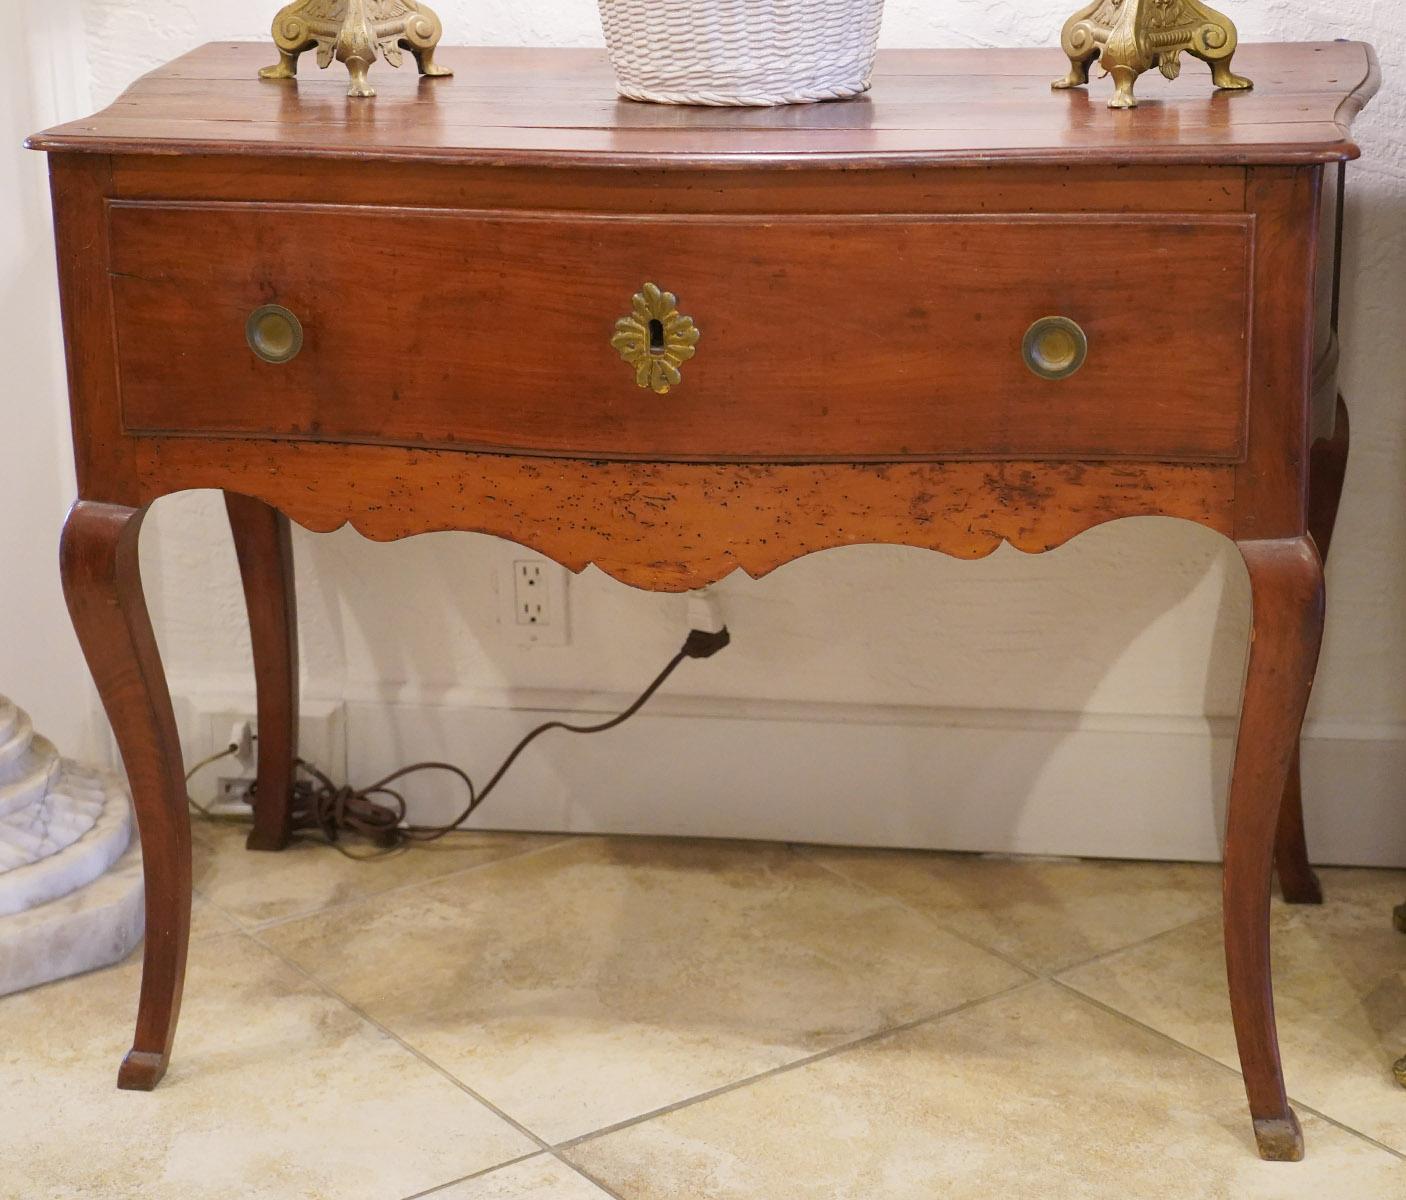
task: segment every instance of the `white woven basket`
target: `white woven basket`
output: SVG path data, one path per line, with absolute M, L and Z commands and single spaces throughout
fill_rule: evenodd
M 599 0 L 604 30 L 622 95 L 633 99 L 675 104 L 758 106 L 808 103 L 857 95 L 869 89 L 885 0 Z

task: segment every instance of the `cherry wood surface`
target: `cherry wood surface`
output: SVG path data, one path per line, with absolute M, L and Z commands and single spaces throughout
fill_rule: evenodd
M 62 534 L 60 561 L 65 599 L 81 646 L 122 753 L 139 824 L 145 884 L 144 961 L 134 1044 L 119 1068 L 118 1087 L 132 1090 L 152 1090 L 167 1070 L 181 1003 L 191 917 L 192 847 L 180 744 L 169 692 L 146 605 L 140 575 L 138 540 L 145 510 L 79 500 L 72 508 Z
M 284 155 L 465 162 L 607 163 L 636 167 L 659 161 L 724 168 L 751 164 L 983 164 L 998 156 L 1007 161 L 1274 163 L 1332 161 L 1359 153 L 1347 126 L 1376 88 L 1378 68 L 1369 47 L 1348 41 L 1300 44 L 1241 45 L 1234 65 L 1257 84 L 1251 93 L 1212 93 L 1207 71 L 1190 62 L 1176 81 L 1150 80 L 1137 110 L 1116 113 L 1106 108 L 1106 83 L 1052 95 L 1048 85 L 1069 66 L 1058 49 L 882 51 L 872 93 L 853 102 L 774 109 L 679 109 L 618 100 L 605 51 L 442 47 L 437 59 L 455 71 L 451 80 L 422 80 L 409 71 L 380 70 L 375 101 L 349 100 L 339 76 L 306 66 L 297 80 L 273 82 L 254 77 L 273 51 L 255 42 L 204 46 L 143 78 L 103 113 L 39 135 L 32 144 L 44 150 Z
M 258 727 L 255 823 L 247 841 L 250 849 L 275 850 L 286 847 L 292 836 L 292 798 L 296 772 L 299 698 L 297 621 L 291 534 L 287 516 L 250 497 L 226 491 L 226 507 L 239 566 L 249 620 L 255 672 Z
M 1273 864 L 1289 901 L 1318 899 L 1303 835 L 1297 742 L 1322 634 L 1323 571 L 1347 454 L 1347 414 L 1336 397 L 1336 282 L 1341 210 L 1327 166 L 1357 155 L 1349 124 L 1378 83 L 1371 49 L 1352 42 L 1244 47 L 1235 64 L 1257 81 L 1254 92 L 1213 95 L 1192 63 L 1175 83 L 1152 80 L 1138 110 L 1111 112 L 1098 92 L 1049 93 L 1057 51 L 908 51 L 883 54 L 873 95 L 851 103 L 762 111 L 663 109 L 616 101 L 604 56 L 594 51 L 447 50 L 452 81 L 384 72 L 376 102 L 348 102 L 335 75 L 257 82 L 264 46 L 207 46 L 146 77 L 105 113 L 35 137 L 50 159 L 80 497 L 64 535 L 62 562 L 68 605 L 127 763 L 146 854 L 149 934 L 136 1036 L 120 1084 L 154 1087 L 168 1063 L 181 992 L 190 899 L 189 833 L 172 710 L 141 593 L 135 539 L 148 504 L 191 487 L 224 490 L 250 614 L 261 727 L 257 848 L 287 841 L 296 740 L 297 650 L 289 523 L 389 540 L 438 529 L 490 532 L 639 587 L 676 592 L 843 544 L 902 543 L 974 559 L 1004 545 L 1042 553 L 1105 521 L 1152 514 L 1190 520 L 1237 541 L 1250 574 L 1254 628 L 1230 794 L 1225 869 L 1226 950 L 1234 1026 L 1260 1155 L 1291 1160 L 1303 1151 L 1279 1062 L 1270 978 L 1268 899 Z M 703 337 L 674 394 L 641 392 L 608 344 L 613 323 L 646 279 L 675 291 Z M 1034 379 L 1019 361 L 1019 336 L 1035 316 L 1071 315 L 1090 332 L 1089 363 L 1061 384 Z M 243 317 L 263 303 L 282 303 L 305 318 L 304 353 L 281 368 L 257 361 L 243 341 Z
M 968 559 L 984 557 L 1006 542 L 1027 553 L 1047 552 L 1093 526 L 1127 516 L 1173 516 L 1231 534 L 1234 467 L 1174 464 L 977 462 L 795 465 L 589 462 L 319 443 L 151 438 L 142 440 L 137 455 L 145 500 L 173 491 L 219 486 L 259 498 L 313 531 L 328 532 L 349 524 L 371 540 L 390 541 L 426 532 L 473 529 L 524 544 L 579 572 L 589 564 L 631 586 L 657 591 L 686 591 L 720 580 L 738 569 L 757 578 L 804 554 L 850 544 L 909 544 Z
M 1268 930 L 1272 862 L 1280 798 L 1295 754 L 1319 652 L 1323 621 L 1323 565 L 1311 538 L 1304 537 L 1239 543 L 1250 576 L 1252 596 L 1252 628 L 1241 718 L 1228 802 L 1223 889 L 1225 952 L 1236 1039 L 1258 1145 L 1263 1158 L 1294 1162 L 1303 1156 L 1302 1133 L 1286 1097 L 1275 1023 Z
M 269 435 L 609 458 L 788 461 L 929 458 L 1136 457 L 1229 462 L 1240 457 L 1246 403 L 1251 218 L 1242 213 L 1173 221 L 1155 216 L 721 218 L 630 213 L 584 217 L 262 204 L 141 204 L 116 204 L 109 213 L 124 425 L 130 432 Z M 680 387 L 664 397 L 642 390 L 609 341 L 614 323 L 648 279 L 673 292 L 703 333 Z M 1020 343 L 1032 321 L 1055 313 L 1078 321 L 1091 343 L 1087 364 L 1069 380 L 1039 379 L 1023 362 Z M 247 315 L 272 298 L 298 314 L 308 340 L 296 360 L 275 366 L 250 354 L 242 336 Z M 1126 298 L 1132 280 L 1157 280 L 1157 322 Z M 1075 253 L 1104 265 L 1098 273 L 1070 273 Z M 1165 340 L 1169 324 L 1197 351 L 1187 355 Z M 311 246 L 337 247 L 335 255 L 307 255 Z M 1132 386 L 1129 364 L 1149 364 Z

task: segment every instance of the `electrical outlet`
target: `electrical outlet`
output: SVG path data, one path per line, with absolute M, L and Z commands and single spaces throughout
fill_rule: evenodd
M 534 560 L 519 560 L 514 562 L 514 607 L 517 625 L 550 626 L 551 620 L 547 595 L 547 588 L 542 562 Z
M 252 812 L 252 788 L 253 780 L 243 777 L 223 776 L 217 779 L 213 801 L 205 806 L 211 814 L 225 815 L 246 815 Z
M 190 766 L 237 743 L 235 732 L 246 723 L 257 739 L 257 720 L 252 705 L 246 700 L 207 696 L 187 697 L 183 710 L 189 714 L 184 749 Z M 298 755 L 339 781 L 346 777 L 346 710 L 340 702 L 305 700 L 300 705 Z M 216 813 L 241 813 L 249 810 L 249 793 L 257 774 L 257 740 L 238 754 L 221 759 L 196 775 L 189 784 L 192 798 Z
M 568 612 L 568 574 L 564 568 L 541 557 L 523 557 L 520 552 L 513 559 L 503 563 L 498 572 L 499 621 L 508 640 L 524 645 L 564 646 L 569 643 Z

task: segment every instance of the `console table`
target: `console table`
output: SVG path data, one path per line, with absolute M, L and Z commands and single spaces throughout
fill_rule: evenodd
M 1215 95 L 1194 67 L 1121 113 L 1084 91 L 1050 93 L 1060 51 L 901 51 L 882 54 L 872 95 L 852 102 L 773 110 L 677 109 L 617 101 L 605 55 L 589 50 L 445 49 L 452 80 L 385 72 L 376 101 L 348 100 L 336 76 L 261 82 L 266 46 L 211 44 L 145 77 L 103 114 L 34 137 L 50 153 L 79 487 L 60 550 L 68 605 L 130 774 L 145 849 L 148 934 L 136 1034 L 118 1085 L 152 1089 L 168 1063 L 182 990 L 191 897 L 190 839 L 177 730 L 138 575 L 137 530 L 155 498 L 191 487 L 225 491 L 255 638 L 262 801 L 251 845 L 274 849 L 287 842 L 297 703 L 293 581 L 287 522 L 390 540 L 432 530 L 483 530 L 645 589 L 686 590 L 742 570 L 756 577 L 807 552 L 858 542 L 902 543 L 975 559 L 1005 542 L 1039 553 L 1113 518 L 1151 513 L 1193 520 L 1236 541 L 1253 585 L 1253 626 L 1225 844 L 1225 941 L 1235 1030 L 1260 1154 L 1294 1160 L 1303 1142 L 1282 1081 L 1271 992 L 1268 922 L 1273 859 L 1288 901 L 1319 900 L 1302 835 L 1296 747 L 1320 643 L 1326 553 L 1347 452 L 1347 419 L 1335 387 L 1337 238 L 1344 162 L 1358 154 L 1347 127 L 1377 86 L 1373 52 L 1361 43 L 1243 46 L 1237 61 L 1257 90 Z

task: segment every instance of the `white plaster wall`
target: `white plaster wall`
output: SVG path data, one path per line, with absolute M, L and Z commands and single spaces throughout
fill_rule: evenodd
M 758 582 L 736 577 L 722 585 L 736 642 L 728 654 L 682 671 L 670 690 L 714 714 L 779 702 L 832 705 L 839 721 L 918 711 L 940 726 L 946 713 L 995 712 L 1010 729 L 1044 727 L 1047 713 L 1132 718 L 1179 736 L 1198 729 L 1210 762 L 1213 719 L 1233 713 L 1243 661 L 1247 593 L 1238 556 L 1210 533 L 1149 518 L 1101 528 L 1048 555 L 1030 559 L 1008 548 L 977 564 L 899 548 L 850 548 L 799 561 Z M 1342 382 L 1353 408 L 1354 453 L 1330 575 L 1331 614 L 1312 718 L 1320 775 L 1343 760 L 1368 764 L 1313 820 L 1342 857 L 1406 863 L 1406 786 L 1398 772 L 1406 750 L 1406 372 L 1406 24 L 1393 0 L 1226 0 L 1246 40 L 1351 37 L 1377 44 L 1387 85 L 1357 129 L 1368 155 L 1350 170 Z M 682 636 L 682 599 L 633 592 L 593 572 L 573 582 L 573 644 L 560 650 L 508 647 L 495 627 L 492 572 L 508 550 L 488 537 L 440 534 L 382 547 L 349 533 L 297 539 L 307 694 L 356 701 L 369 722 L 383 712 L 389 727 L 410 730 L 429 704 L 457 711 L 469 729 L 476 705 L 563 694 L 635 691 Z M 236 576 L 216 498 L 198 495 L 161 501 L 149 544 L 155 614 L 177 691 L 247 689 L 247 645 Z M 163 0 L 158 21 L 148 0 L 82 0 L 95 100 L 109 101 L 137 74 L 210 38 L 263 38 L 275 2 Z M 890 46 L 1050 44 L 1074 0 L 890 0 L 883 41 Z M 1059 802 L 1083 806 L 1070 828 L 1100 827 L 1099 853 L 1156 853 L 1158 845 L 1214 847 L 1216 786 L 1205 781 L 1186 796 L 1183 837 L 1149 842 L 1147 812 L 1124 802 L 1122 776 L 1091 756 L 1082 792 Z M 438 0 L 449 42 L 599 44 L 593 0 Z M 778 732 L 771 792 L 723 760 L 712 783 L 793 815 L 773 832 L 796 837 L 851 802 L 847 791 L 784 773 L 788 745 L 797 753 L 823 753 L 824 740 L 789 742 Z M 426 740 L 410 733 L 352 740 L 353 774 L 391 767 L 412 749 L 468 754 L 451 733 Z M 1006 805 L 1044 804 L 1042 760 L 1031 763 Z M 696 763 L 685 739 L 674 769 L 710 775 L 721 747 L 698 748 Z M 904 840 L 876 816 L 872 829 L 845 825 L 849 840 Z M 753 832 L 742 818 L 704 826 L 706 833 Z M 975 786 L 951 801 L 976 806 L 987 800 Z M 631 825 L 618 806 L 596 824 Z M 570 749 L 560 752 L 561 775 L 571 781 Z M 1150 281 L 1147 320 L 1158 319 Z M 941 830 L 913 837 L 941 844 Z M 1001 847 L 1000 830 L 982 836 Z
M 88 103 L 81 14 L 62 0 L 46 5 L 24 0 L 6 14 L 10 52 L 0 78 L 0 327 L 3 362 L 0 370 L 0 624 L 0 694 L 9 694 L 66 753 L 77 755 L 98 750 L 90 685 L 63 607 L 57 571 L 58 534 L 73 491 L 72 470 L 45 166 L 42 158 L 21 148 L 24 137 L 43 125 L 77 116 Z

